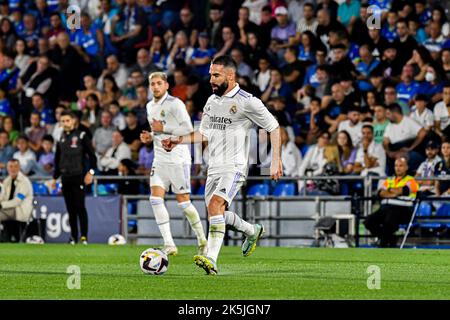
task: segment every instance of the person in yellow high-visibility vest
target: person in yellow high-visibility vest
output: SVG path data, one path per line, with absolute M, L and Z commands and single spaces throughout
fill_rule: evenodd
M 385 180 L 378 193 L 382 200 L 380 209 L 367 217 L 364 223 L 373 236 L 378 237 L 380 247 L 396 247 L 397 241 L 395 234 L 401 224 L 408 224 L 411 218 L 413 212 L 414 202 L 419 186 L 414 177 L 407 175 L 408 167 L 407 161 L 403 156 L 395 161 L 395 176 Z

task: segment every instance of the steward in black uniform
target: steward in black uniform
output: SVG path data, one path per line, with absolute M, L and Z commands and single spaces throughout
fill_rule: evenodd
M 93 169 L 97 167 L 97 159 L 91 141 L 86 133 L 75 128 L 75 115 L 69 111 L 64 111 L 61 115 L 61 120 L 64 131 L 56 146 L 54 178 L 55 180 L 61 175 L 62 190 L 69 216 L 69 222 L 71 229 L 71 236 L 70 243 L 74 244 L 78 242 L 78 217 L 80 222 L 81 236 L 81 242 L 87 245 L 88 223 L 87 211 L 85 205 L 85 184 L 91 184 L 95 173 Z M 86 160 L 89 159 L 89 166 L 90 170 L 84 176 Z

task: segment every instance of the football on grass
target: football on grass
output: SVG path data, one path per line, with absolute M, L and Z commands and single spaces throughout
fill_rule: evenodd
M 149 248 L 144 251 L 140 256 L 140 265 L 141 269 L 145 274 L 156 275 L 161 275 L 165 273 L 168 268 L 169 261 L 165 253 L 158 249 L 153 248 Z
M 110 236 L 108 240 L 108 244 L 111 245 L 124 245 L 126 244 L 126 240 L 122 235 L 118 234 L 113 234 L 115 235 Z

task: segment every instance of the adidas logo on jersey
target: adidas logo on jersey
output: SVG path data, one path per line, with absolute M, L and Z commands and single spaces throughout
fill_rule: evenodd
M 218 191 L 225 194 L 226 194 L 226 189 L 224 188 L 220 190 Z

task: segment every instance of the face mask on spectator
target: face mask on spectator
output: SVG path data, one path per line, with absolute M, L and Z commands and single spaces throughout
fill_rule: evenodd
M 425 76 L 425 80 L 429 82 L 431 82 L 435 80 L 435 77 L 434 73 L 430 72 L 427 72 Z

